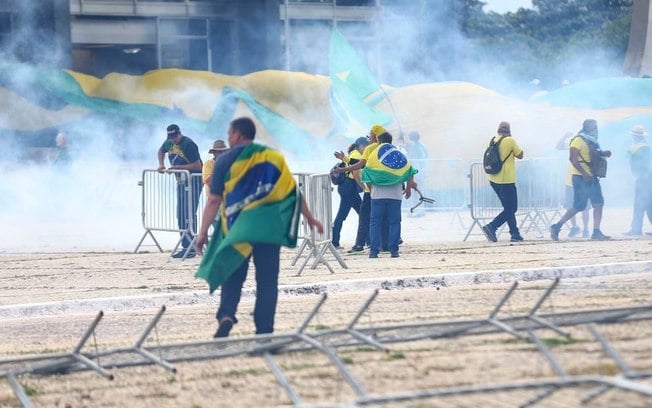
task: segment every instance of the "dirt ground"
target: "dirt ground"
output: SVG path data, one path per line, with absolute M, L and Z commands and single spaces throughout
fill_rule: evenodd
M 486 317 L 509 287 L 509 270 L 536 271 L 584 267 L 584 277 L 563 279 L 540 312 L 631 306 L 652 303 L 652 278 L 650 267 L 652 239 L 615 239 L 606 243 L 576 240 L 555 243 L 530 235 L 525 243 L 513 244 L 503 241 L 493 245 L 483 240 L 418 242 L 408 235 L 398 260 L 381 253 L 381 259 L 369 259 L 366 254 L 342 254 L 349 269 L 343 269 L 330 257 L 335 273 L 331 275 L 323 265 L 297 276 L 298 266 L 291 266 L 294 250 L 282 251 L 281 287 L 326 285 L 329 297 L 307 331 L 345 326 L 371 294 L 373 282 L 444 276 L 450 277 L 447 284 L 399 290 L 383 290 L 358 322 L 361 326 Z M 156 306 L 146 300 L 156 295 L 206 293 L 205 283 L 193 277 L 199 259 L 171 260 L 167 253 L 85 252 L 3 253 L 0 274 L 0 358 L 34 353 L 71 351 L 97 312 L 84 309 L 58 309 L 49 316 L 39 315 L 48 306 L 72 300 L 129 297 L 131 306 L 108 310 L 87 348 L 92 348 L 96 340 L 99 349 L 123 347 L 133 344 L 156 311 Z M 111 382 L 90 371 L 54 376 L 21 375 L 19 379 L 36 407 L 130 407 L 288 406 L 292 403 L 262 358 L 253 356 L 175 364 L 179 372 L 172 374 L 156 366 L 114 370 L 115 380 Z M 554 372 L 532 344 L 503 334 L 391 344 L 389 354 L 366 347 L 338 349 L 338 355 L 368 394 L 379 395 L 455 386 L 491 384 L 554 376 Z M 322 353 L 313 351 L 273 356 L 305 404 L 323 406 L 349 406 L 358 398 Z M 209 340 L 215 329 L 214 315 L 217 298 L 202 297 L 195 305 L 171 304 L 147 344 Z M 606 358 L 585 327 L 574 327 L 568 341 L 549 331 L 540 331 L 568 374 L 615 374 L 618 370 L 612 359 Z M 598 327 L 633 370 L 652 371 L 652 323 L 645 321 Z M 451 397 L 442 397 L 388 404 L 392 406 L 429 407 L 517 407 L 538 393 L 534 390 Z M 294 332 L 318 300 L 317 294 L 280 296 L 275 332 Z M 550 278 L 522 283 L 502 309 L 500 317 L 527 312 L 550 284 Z M 631 393 L 611 390 L 592 402 L 590 406 L 607 407 L 649 407 L 652 401 Z M 539 406 L 551 407 L 578 407 L 589 387 L 559 390 Z M 253 297 L 245 294 L 239 311 L 240 323 L 233 329 L 232 336 L 250 336 L 254 331 L 252 320 Z M 0 407 L 21 406 L 6 381 L 0 382 Z M 452 277 L 480 271 L 495 271 L 485 283 L 455 281 Z M 12 317 L 1 312 L 17 307 L 26 309 L 23 317 Z M 355 282 L 372 282 L 369 286 L 355 286 Z M 247 280 L 247 288 L 252 289 L 253 279 Z M 42 308 L 29 309 L 26 304 Z

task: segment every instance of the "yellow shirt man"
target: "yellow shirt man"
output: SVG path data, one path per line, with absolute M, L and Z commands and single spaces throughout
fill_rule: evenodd
M 585 172 L 591 176 L 593 176 L 593 174 L 588 163 L 590 163 L 590 152 L 589 147 L 586 141 L 580 136 L 575 136 L 572 140 L 570 144 L 570 149 L 575 149 L 579 151 L 579 165 L 583 168 Z M 571 175 L 577 175 L 582 176 L 581 172 L 573 166 L 571 164 Z
M 499 147 L 499 153 L 500 157 L 504 162 L 501 171 L 495 174 L 489 175 L 489 180 L 494 183 L 499 184 L 507 184 L 516 183 L 516 179 L 515 158 L 521 158 L 523 152 L 522 150 L 514 138 L 510 136 L 497 135 L 493 139 L 494 143 L 498 142 L 502 137 Z

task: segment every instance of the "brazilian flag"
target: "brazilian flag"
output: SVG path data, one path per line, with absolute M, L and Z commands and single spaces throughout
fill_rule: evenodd
M 394 146 L 388 143 L 382 143 L 373 151 L 372 151 L 361 174 L 361 181 L 364 183 L 370 183 L 374 185 L 389 186 L 405 182 L 412 176 L 419 172 L 408 161 L 405 155 Z
M 211 294 L 233 274 L 236 270 L 252 253 L 251 242 L 272 243 L 292 248 L 296 246 L 301 204 L 300 192 L 282 154 L 276 150 L 257 144 L 251 144 L 240 153 L 231 167 L 225 178 L 225 190 L 223 194 L 223 206 L 215 225 L 215 229 L 195 276 L 207 280 Z

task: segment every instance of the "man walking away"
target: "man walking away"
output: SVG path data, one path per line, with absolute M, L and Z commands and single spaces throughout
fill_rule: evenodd
M 208 281 L 211 294 L 221 285 L 220 303 L 216 316 L 219 326 L 213 337 L 227 337 L 234 324 L 238 322 L 236 315 L 243 285 L 246 280 L 250 258 L 254 260 L 256 283 L 256 300 L 253 315 L 257 334 L 273 333 L 278 294 L 278 280 L 280 265 L 280 246 L 296 247 L 299 219 L 300 212 L 310 228 L 316 228 L 319 233 L 323 232 L 322 224 L 311 214 L 281 153 L 274 149 L 254 143 L 256 130 L 254 122 L 250 118 L 242 117 L 232 121 L 228 130 L 228 139 L 230 150 L 222 154 L 216 162 L 210 187 L 210 192 L 204 209 L 201 228 L 198 233 L 196 243 L 197 251 L 201 254 L 206 243 L 209 226 L 215 221 L 214 232 L 196 275 Z
M 498 127 L 497 134 L 492 141 L 494 143 L 500 143 L 498 148 L 500 160 L 503 162 L 502 167 L 498 173 L 489 175 L 490 184 L 500 200 L 503 210 L 489 223 L 482 227 L 483 232 L 488 240 L 492 242 L 497 242 L 496 231 L 506 222 L 508 225 L 511 237 L 510 242 L 520 242 L 524 240 L 519 231 L 517 224 L 515 215 L 518 207 L 518 199 L 516 185 L 516 177 L 515 158 L 522 159 L 524 154 L 521 148 L 511 134 L 510 124 L 507 122 L 501 122 Z
M 591 148 L 601 157 L 611 157 L 611 152 L 607 150 L 602 151 L 598 142 L 598 129 L 597 122 L 593 119 L 586 119 L 583 123 L 582 129 L 577 136 L 571 140 L 569 152 L 569 159 L 573 167 L 572 183 L 573 187 L 573 208 L 567 210 L 558 223 L 550 225 L 551 240 L 558 241 L 561 228 L 566 221 L 585 208 L 589 200 L 593 207 L 593 215 L 594 227 L 591 240 L 607 240 L 611 238 L 603 234 L 600 228 L 603 210 L 604 201 L 599 180 L 594 174 L 591 161 L 599 159 L 591 155 Z

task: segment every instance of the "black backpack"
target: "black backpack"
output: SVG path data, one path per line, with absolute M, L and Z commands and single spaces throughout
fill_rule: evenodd
M 487 174 L 496 174 L 500 172 L 504 163 L 511 154 L 512 152 L 509 153 L 507 157 L 503 160 L 500 159 L 499 146 L 503 139 L 510 136 L 502 136 L 498 141 L 494 141 L 494 138 L 491 139 L 489 145 L 484 153 L 483 160 L 483 165 L 484 169 Z
M 339 173 L 333 173 L 333 169 L 334 170 L 338 168 L 342 168 L 347 166 L 347 164 L 343 162 L 338 162 L 332 169 L 330 173 L 331 183 L 334 185 L 339 185 L 343 183 L 346 179 L 349 172 Z M 360 160 L 352 158 L 349 161 L 349 165 L 353 165 Z
M 347 165 L 345 163 L 340 161 L 333 168 L 330 173 L 331 183 L 334 185 L 339 185 L 343 183 L 346 179 L 347 175 L 348 174 L 344 172 L 340 173 L 334 173 L 333 170 L 344 167 Z
M 586 161 L 579 153 L 580 162 L 585 163 L 590 169 L 594 177 L 605 178 L 607 173 L 607 161 L 602 155 L 601 150 L 598 149 L 594 143 L 592 143 L 587 139 L 580 135 L 578 135 L 571 139 L 571 143 L 577 136 L 583 139 L 587 145 L 589 150 L 589 157 L 590 161 Z

